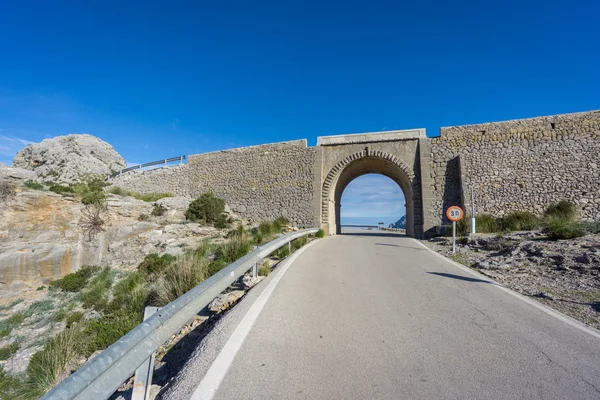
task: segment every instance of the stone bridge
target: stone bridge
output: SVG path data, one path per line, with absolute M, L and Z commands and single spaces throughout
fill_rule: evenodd
M 300 227 L 320 226 L 330 235 L 340 232 L 340 199 L 345 188 L 353 179 L 368 173 L 382 174 L 394 180 L 402 190 L 406 199 L 407 235 L 416 237 L 429 236 L 441 225 L 447 224 L 443 211 L 452 204 L 469 208 L 469 199 L 463 193 L 473 187 L 478 212 L 502 215 L 512 211 L 527 210 L 540 214 L 549 203 L 565 199 L 576 202 L 584 219 L 600 219 L 600 111 L 593 111 L 519 120 L 442 128 L 439 137 L 428 138 L 423 129 L 319 137 L 316 146 L 310 148 L 305 140 L 262 145 L 187 156 L 188 164 L 125 174 L 110 180 L 114 185 L 144 193 L 168 191 L 178 195 L 196 196 L 208 190 L 225 199 L 232 209 L 244 218 L 257 221 L 271 219 L 283 215 Z

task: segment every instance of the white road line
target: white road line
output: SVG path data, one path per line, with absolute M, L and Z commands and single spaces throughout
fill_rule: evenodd
M 211 400 L 215 395 L 220 385 L 257 318 L 277 285 L 287 270 L 299 255 L 309 247 L 319 241 L 315 240 L 297 251 L 280 266 L 276 275 L 258 297 L 240 322 L 227 342 L 220 352 L 189 400 Z
M 418 244 L 449 263 L 472 275 L 481 279 L 486 280 L 493 284 L 493 286 L 531 305 L 540 310 L 553 317 L 595 337 L 600 338 L 600 332 L 578 321 L 540 303 L 534 300 L 528 298 L 503 286 L 497 282 L 467 267 L 448 258 L 426 246 L 417 239 L 413 239 Z

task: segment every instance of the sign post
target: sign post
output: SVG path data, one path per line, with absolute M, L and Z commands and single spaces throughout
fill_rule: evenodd
M 453 222 L 453 233 L 452 248 L 452 252 L 455 253 L 456 251 L 456 222 L 462 219 L 464 215 L 464 212 L 460 207 L 456 206 L 451 206 L 446 210 L 446 214 L 447 218 Z

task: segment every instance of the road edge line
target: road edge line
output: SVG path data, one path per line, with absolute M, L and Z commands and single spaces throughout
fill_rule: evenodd
M 441 254 L 430 248 L 417 239 L 411 238 L 421 246 L 447 262 L 476 277 L 490 282 L 495 287 L 529 304 L 551 316 L 576 328 L 595 337 L 600 339 L 600 331 L 588 326 L 577 320 L 534 300 L 528 298 L 523 295 L 512 290 L 506 287 L 484 275 L 477 272 Z
M 323 239 L 319 239 L 309 243 L 292 254 L 288 259 L 284 260 L 284 265 L 280 265 L 279 269 L 274 277 L 263 290 L 248 310 L 231 335 L 213 362 L 190 398 L 190 400 L 211 400 L 215 395 L 235 358 L 251 329 L 274 290 L 283 276 L 299 255 L 311 246 Z

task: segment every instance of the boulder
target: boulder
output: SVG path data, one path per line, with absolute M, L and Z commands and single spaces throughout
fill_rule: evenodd
M 71 134 L 43 140 L 41 143 L 31 144 L 19 151 L 13 160 L 14 167 L 35 171 L 39 181 L 47 181 L 61 183 L 73 183 L 79 181 L 83 175 L 91 174 L 106 175 L 126 167 L 126 161 L 115 151 L 112 146 L 96 137 L 88 134 Z

